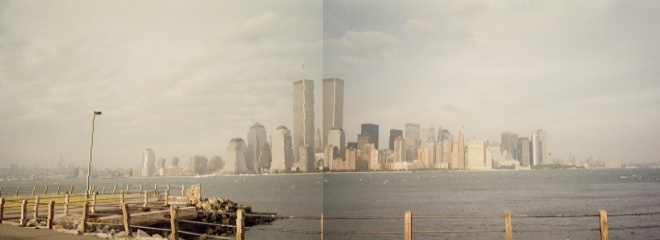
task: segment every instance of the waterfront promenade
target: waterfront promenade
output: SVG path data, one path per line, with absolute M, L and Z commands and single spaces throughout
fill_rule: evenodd
M 98 240 L 102 238 L 92 235 L 77 235 L 55 231 L 50 229 L 44 228 L 26 228 L 9 224 L 0 224 L 0 240 L 30 239 L 31 240 Z

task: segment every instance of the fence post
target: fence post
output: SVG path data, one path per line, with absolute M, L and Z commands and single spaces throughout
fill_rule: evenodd
M 125 193 L 128 194 L 129 194 L 129 186 L 131 185 L 127 184 L 126 186 L 126 190 Z
M 178 215 L 177 210 L 177 206 L 173 205 L 171 206 L 170 207 L 170 211 L 171 219 L 170 217 L 171 229 L 171 240 L 178 240 L 178 226 L 177 221 Z
M 128 206 L 126 203 L 122 203 L 121 206 L 123 214 L 123 221 L 124 229 L 127 235 L 132 237 L 133 235 L 131 231 L 130 224 L 130 215 Z
M 68 192 L 65 196 L 64 209 L 64 214 L 65 216 L 68 215 L 69 203 L 69 194 Z
M 18 196 L 19 195 L 20 187 L 17 187 L 17 189 L 15 193 L 15 196 Z
M 38 218 L 38 214 L 39 204 L 40 200 L 39 202 L 39 196 L 36 196 L 35 198 L 34 207 L 34 211 L 33 216 L 35 220 Z
M 116 183 L 113 188 L 113 195 L 116 194 L 117 187 Z
M 154 185 L 154 196 L 158 196 L 158 185 L 156 182 Z
M 0 187 L 0 197 L 2 197 L 2 187 Z
M 599 211 L 600 217 L 600 239 L 603 240 L 607 240 L 608 238 L 608 225 L 607 214 L 605 210 L 601 210 Z
M 140 184 L 139 189 L 139 193 L 142 194 L 143 192 L 143 184 Z
M 404 240 L 412 240 L 412 214 L 409 210 L 405 212 L 404 219 Z
M 86 223 L 88 219 L 88 202 L 84 202 L 83 204 L 81 221 L 80 226 L 80 230 L 83 235 L 86 231 Z
M 75 194 L 74 189 L 74 185 L 72 184 L 69 192 L 71 193 L 69 194 Z
M 165 206 L 169 206 L 169 189 L 166 189 L 164 195 L 165 195 L 164 198 L 164 204 Z
M 124 204 L 125 202 L 124 195 L 124 191 L 121 191 L 120 194 L 120 204 Z
M 48 212 L 47 225 L 48 229 L 52 229 L 54 217 L 54 208 L 55 202 L 54 200 L 50 202 L 48 206 Z
M 236 213 L 237 213 L 236 224 L 236 240 L 244 240 L 244 228 L 243 230 L 244 224 L 244 219 L 243 215 L 244 213 L 244 209 L 238 209 Z
M 58 183 L 57 191 L 57 195 L 60 195 L 61 188 L 59 184 Z
M 511 212 L 508 210 L 506 210 L 504 214 L 505 222 L 505 239 L 508 240 L 512 240 L 512 227 Z
M 46 186 L 44 192 L 43 196 L 44 194 L 44 196 L 48 194 L 47 193 L 49 188 L 50 187 Z
M 6 198 L 0 198 L 0 222 L 1 224 L 4 216 L 5 199 Z
M 324 217 L 322 212 L 320 220 L 321 236 L 321 240 L 325 239 L 324 238 Z
M 181 196 L 185 196 L 185 185 L 181 185 L 182 189 L 181 192 Z
M 148 193 L 146 192 L 144 192 L 144 200 L 143 207 L 147 207 L 148 203 Z
M 101 194 L 105 194 L 106 190 L 106 186 L 103 186 Z
M 35 196 L 36 186 L 34 186 L 32 191 L 31 196 Z
M 20 226 L 25 227 L 27 222 L 27 200 L 25 199 L 23 199 L 21 206 L 21 213 Z
M 95 207 L 97 200 L 97 196 L 96 192 L 93 192 L 92 195 L 92 200 L 91 213 L 94 214 L 95 212 Z

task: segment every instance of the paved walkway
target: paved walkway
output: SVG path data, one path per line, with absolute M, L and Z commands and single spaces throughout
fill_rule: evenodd
M 88 240 L 100 240 L 101 238 L 95 236 L 87 235 L 75 235 L 71 234 L 63 233 L 45 228 L 36 229 L 34 228 L 24 228 L 19 226 L 15 226 L 8 224 L 0 224 L 0 240 L 28 239 L 31 240 Z

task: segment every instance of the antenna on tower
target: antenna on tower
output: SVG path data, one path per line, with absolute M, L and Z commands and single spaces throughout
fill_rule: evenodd
M 302 62 L 302 80 L 305 80 L 305 72 L 304 65 L 304 61 L 300 61 Z

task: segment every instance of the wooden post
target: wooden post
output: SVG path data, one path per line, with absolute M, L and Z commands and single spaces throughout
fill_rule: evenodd
M 123 214 L 123 221 L 124 229 L 127 235 L 132 237 L 133 235 L 131 231 L 130 222 L 130 215 L 128 206 L 126 203 L 122 203 L 121 206 Z
M 32 191 L 31 196 L 35 196 L 36 186 L 34 186 Z
M 40 202 L 39 200 L 39 196 L 36 196 L 35 199 L 33 211 L 34 210 L 33 216 L 35 220 L 36 219 L 38 218 L 38 214 L 39 202 Z
M 130 185 L 128 184 L 126 185 L 126 189 L 125 193 L 128 194 L 129 194 L 129 189 Z
M 96 192 L 93 192 L 92 195 L 92 200 L 91 213 L 94 214 L 95 212 L 95 207 L 97 200 L 97 196 Z
M 144 192 L 144 200 L 143 207 L 147 207 L 148 203 L 148 193 L 146 192 Z
M 158 185 L 156 182 L 154 185 L 154 196 L 158 196 Z
M 244 212 L 244 209 L 239 209 L 237 210 L 236 227 L 236 240 L 244 240 L 244 228 L 243 230 L 244 224 L 244 220 L 243 216 Z
M 142 194 L 143 192 L 143 184 L 140 184 L 139 189 L 139 193 Z
M 61 187 L 58 183 L 57 191 L 57 195 L 60 195 L 61 191 Z
M 164 204 L 165 206 L 169 206 L 169 189 L 166 189 L 165 192 L 164 200 Z
M 106 190 L 106 186 L 103 186 L 101 194 L 105 194 Z
M 17 187 L 17 189 L 15 193 L 15 196 L 18 196 L 19 195 L 20 187 Z
M 73 195 L 74 193 L 75 195 L 74 190 L 74 185 L 71 185 L 71 187 L 69 193 Z
M 198 202 L 202 202 L 202 186 L 200 183 L 199 188 L 199 193 Z
M 505 222 L 505 239 L 508 240 L 512 240 L 512 229 L 511 212 L 508 210 L 506 210 L 504 214 Z
M 23 199 L 21 206 L 21 213 L 20 226 L 25 227 L 27 222 L 27 200 L 25 199 Z
M 0 197 L 2 197 L 2 187 L 0 187 Z
M 69 194 L 68 192 L 65 196 L 64 209 L 64 214 L 65 216 L 68 215 L 69 203 Z
M 47 193 L 49 188 L 50 187 L 46 186 L 43 194 L 44 196 L 48 194 Z
M 406 211 L 404 217 L 404 240 L 412 240 L 412 215 L 411 211 Z
M 86 231 L 86 223 L 88 219 L 88 202 L 84 202 L 83 204 L 81 221 L 80 226 L 80 230 L 83 235 Z
M 113 190 L 113 195 L 116 194 L 117 186 L 115 183 Z
M 324 240 L 324 219 L 323 212 L 321 215 L 320 222 L 321 236 L 321 240 Z
M 0 198 L 0 222 L 1 224 L 4 216 L 5 199 L 6 198 Z
M 48 206 L 48 212 L 47 225 L 48 229 L 52 229 L 53 225 L 54 215 L 54 211 L 55 201 L 51 201 Z
M 171 240 L 178 240 L 178 226 L 177 221 L 178 215 L 177 210 L 177 206 L 173 205 L 171 206 L 170 207 L 170 211 L 171 219 L 170 217 L 171 229 Z
M 185 186 L 183 185 L 181 185 L 182 190 L 181 191 L 181 196 L 185 196 Z
M 608 225 L 607 214 L 605 210 L 601 210 L 599 211 L 600 217 L 600 232 L 601 240 L 607 240 L 608 238 Z

